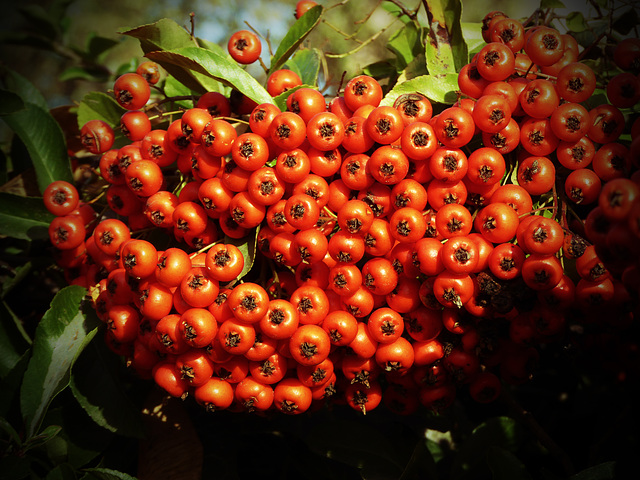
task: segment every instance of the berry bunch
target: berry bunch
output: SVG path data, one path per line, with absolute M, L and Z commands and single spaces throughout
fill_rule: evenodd
M 271 96 L 289 93 L 284 112 L 272 103 L 234 102 L 216 91 L 204 94 L 162 129 L 154 125 L 145 109 L 158 78 L 159 66 L 149 61 L 114 81 L 115 100 L 126 110 L 119 127 L 130 143 L 113 149 L 114 129 L 103 121 L 89 121 L 80 131 L 86 151 L 100 156 L 98 168 L 107 206 L 99 216 L 70 183 L 54 182 L 45 193 L 45 204 L 57 218 L 51 223 L 50 238 L 70 283 L 90 287 L 96 312 L 105 325 L 106 342 L 143 378 L 151 378 L 174 397 L 190 395 L 209 410 L 305 412 L 328 399 L 366 412 L 383 403 L 394 412 L 408 414 L 421 407 L 439 411 L 450 405 L 461 390 L 480 403 L 497 399 L 502 383 L 519 384 L 529 380 L 543 345 L 566 337 L 570 322 L 596 323 L 604 311 L 631 322 L 640 291 L 636 245 L 640 234 L 640 123 L 632 124 L 630 145 L 619 140 L 629 122 L 623 112 L 639 100 L 638 41 L 620 42 L 613 57 L 621 71 L 606 86 L 609 102 L 588 107 L 597 85 L 595 72 L 580 59 L 576 40 L 550 27 L 524 24 L 500 12 L 490 12 L 482 23 L 485 45 L 458 74 L 459 100 L 453 105 L 434 104 L 420 91 L 390 97 L 371 75 L 355 75 L 331 101 L 288 69 L 275 70 L 265 83 Z M 243 65 L 259 60 L 261 41 L 250 31 L 233 34 L 227 45 L 232 58 Z

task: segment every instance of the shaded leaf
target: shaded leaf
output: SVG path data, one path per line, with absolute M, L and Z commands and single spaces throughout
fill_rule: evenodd
M 562 1 L 558 0 L 541 0 L 540 4 L 540 8 L 542 9 L 559 8 L 566 8 L 565 4 Z
M 377 79 L 387 78 L 394 75 L 398 72 L 395 67 L 391 62 L 392 61 L 384 60 L 370 64 L 363 68 L 363 73 Z
M 492 446 L 487 450 L 487 462 L 493 474 L 493 480 L 531 480 L 531 476 L 528 472 L 526 467 L 515 455 L 510 452 L 498 447 Z
M 45 9 L 42 5 L 32 4 L 23 5 L 18 6 L 18 11 L 26 18 L 32 28 L 40 34 L 53 41 L 57 36 L 59 32 L 58 28 L 54 20 Z
M 49 425 L 40 433 L 36 435 L 31 436 L 24 444 L 23 448 L 26 450 L 39 447 L 43 445 L 48 442 L 55 437 L 62 431 L 62 427 L 58 425 Z
M 110 469 L 104 468 L 89 468 L 84 470 L 88 475 L 82 478 L 90 479 L 107 480 L 136 480 L 135 478 L 125 473 Z
M 21 385 L 30 357 L 30 350 L 27 350 L 20 358 L 13 368 L 8 372 L 6 376 L 2 377 L 2 395 L 0 395 L 0 416 L 7 418 L 16 418 L 15 411 L 15 405 L 17 405 Z M 15 421 L 21 422 L 20 418 Z
M 338 430 L 335 424 L 330 422 L 318 425 L 307 435 L 307 441 L 311 449 L 317 453 L 332 459 L 360 469 L 363 478 L 400 478 L 402 467 L 396 447 L 382 432 L 365 423 L 359 423 L 343 419 Z
M 31 197 L 24 197 L 7 193 L 0 193 L 0 235 L 27 240 L 44 239 L 48 239 L 48 227 L 54 216 L 47 211 L 43 203 L 41 198 Z
M 167 97 L 192 96 L 194 100 L 179 100 L 174 102 L 174 104 L 184 108 L 192 108 L 200 95 L 199 92 L 195 92 L 184 85 L 171 76 L 168 76 L 164 84 L 164 92 Z
M 303 84 L 312 85 L 317 85 L 317 81 L 322 59 L 322 52 L 316 48 L 311 49 L 307 48 L 303 48 L 298 50 L 287 62 L 284 67 L 294 71 L 301 79 Z
M 412 453 L 411 457 L 404 470 L 399 480 L 406 480 L 414 478 L 423 478 L 436 479 L 438 476 L 436 463 L 427 445 L 426 439 L 418 442 Z
M 119 124 L 121 116 L 126 112 L 117 102 L 113 97 L 103 92 L 94 91 L 86 94 L 83 98 L 78 107 L 77 115 L 78 121 L 78 127 L 80 128 L 86 123 L 91 120 L 102 120 L 113 127 Z M 114 133 L 119 133 L 114 130 Z
M 419 76 L 405 82 L 397 84 L 381 101 L 381 105 L 387 105 L 391 106 L 398 97 L 403 94 L 416 92 L 421 93 L 429 98 L 432 102 L 450 104 L 454 103 L 457 98 L 456 90 L 458 89 L 457 74 L 447 74 L 440 77 L 432 75 Z
M 78 402 L 95 423 L 112 432 L 127 436 L 140 438 L 142 434 L 142 423 L 138 410 L 122 389 L 117 376 L 117 358 L 104 346 L 104 342 L 92 342 L 79 356 L 73 367 L 70 382 L 71 391 Z M 98 377 L 101 382 L 95 382 Z
M 106 80 L 106 75 L 104 75 L 104 72 L 97 72 L 91 69 L 77 66 L 73 66 L 66 69 L 58 76 L 58 80 L 62 82 L 79 79 L 95 82 L 100 82 Z
M 633 29 L 637 27 L 640 22 L 638 16 L 637 12 L 635 8 L 631 7 L 631 8 L 623 12 L 614 20 L 612 25 L 614 30 L 623 35 L 629 34 Z
M 30 261 L 15 268 L 13 275 L 6 279 L 0 288 L 0 298 L 4 299 L 9 292 L 18 284 L 25 278 L 32 269 L 32 265 Z
M 486 456 L 490 447 L 499 447 L 510 452 L 516 451 L 522 440 L 522 435 L 521 426 L 514 420 L 508 417 L 494 417 L 476 427 L 468 438 L 459 445 L 458 455 L 456 455 L 452 468 L 452 478 L 466 478 L 467 474 L 472 478 L 477 469 L 487 468 L 486 461 Z
M 174 65 L 212 79 L 234 88 L 259 104 L 264 103 L 273 103 L 273 99 L 258 81 L 235 62 L 212 51 L 198 47 L 185 47 L 170 51 L 164 51 L 150 52 L 147 56 L 150 60 Z
M 5 90 L 0 90 L 0 116 L 10 114 L 25 108 L 25 105 L 20 96 L 12 92 Z
M 269 74 L 280 68 L 286 62 L 296 49 L 319 22 L 324 9 L 321 5 L 316 5 L 310 9 L 296 21 L 284 36 L 272 58 L 269 70 Z
M 614 480 L 616 477 L 616 461 L 610 461 L 587 468 L 576 474 L 571 476 L 569 480 Z
M 26 427 L 26 436 L 30 437 L 35 434 L 50 402 L 68 384 L 70 370 L 77 357 L 97 331 L 97 325 L 89 323 L 79 306 L 86 293 L 86 289 L 78 286 L 69 286 L 58 292 L 37 327 L 34 339 L 32 354 L 21 388 L 20 399 L 21 410 Z
M 570 31 L 575 32 L 581 32 L 585 31 L 588 27 L 585 21 L 584 16 L 581 12 L 577 11 L 576 12 L 572 12 L 567 15 L 566 20 L 567 27 Z
M 87 42 L 86 55 L 88 59 L 95 62 L 99 62 L 101 58 L 112 48 L 119 44 L 120 42 L 111 38 L 104 37 L 96 35 L 91 35 Z
M 2 81 L 6 89 L 19 96 L 24 104 L 24 108 L 2 116 L 7 125 L 11 128 L 24 144 L 28 152 L 32 164 L 36 171 L 38 186 L 41 193 L 52 182 L 56 180 L 64 180 L 72 182 L 72 175 L 66 147 L 64 135 L 61 128 L 50 113 L 43 97 L 28 80 L 14 72 L 7 70 L 3 70 Z
M 64 464 L 60 464 L 50 470 L 44 480 L 76 480 L 76 475 L 73 469 L 70 465 Z

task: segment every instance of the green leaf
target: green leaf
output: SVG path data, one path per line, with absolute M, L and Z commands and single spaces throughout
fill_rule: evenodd
M 269 70 L 269 74 L 280 68 L 286 62 L 296 49 L 304 40 L 319 22 L 324 9 L 321 5 L 317 5 L 310 9 L 296 21 L 285 35 L 272 58 Z
M 363 73 L 377 79 L 387 78 L 396 75 L 397 71 L 394 65 L 390 61 L 386 60 L 381 61 L 372 63 L 363 68 Z
M 60 180 L 73 181 L 64 135 L 60 126 L 49 112 L 46 102 L 42 96 L 28 80 L 14 72 L 2 69 L 2 82 L 5 88 L 20 97 L 24 104 L 24 108 L 2 116 L 5 122 L 24 143 L 36 172 L 38 185 L 41 192 L 53 181 Z
M 20 437 L 18 433 L 13 427 L 4 417 L 0 417 L 0 427 L 4 432 L 8 434 L 11 440 L 17 445 L 21 445 L 22 443 Z
M 398 72 L 404 70 L 409 63 L 418 55 L 424 52 L 424 47 L 422 43 L 422 30 L 417 27 L 416 23 L 412 22 L 405 25 L 392 36 L 387 44 L 388 49 L 395 53 L 396 57 L 396 67 Z
M 257 240 L 259 229 L 255 229 L 255 233 L 240 239 L 234 239 L 225 235 L 225 243 L 232 244 L 238 247 L 244 258 L 244 265 L 242 270 L 236 279 L 231 282 L 235 283 L 241 279 L 252 269 L 255 259 L 257 248 Z
M 468 61 L 467 47 L 462 34 L 462 29 L 460 21 L 462 8 L 460 0 L 439 0 L 426 3 L 431 27 L 428 33 L 426 44 L 427 67 L 430 74 L 435 75 L 458 72 Z
M 36 435 L 30 436 L 24 444 L 24 449 L 26 450 L 39 447 L 43 445 L 58 435 L 61 431 L 63 427 L 56 425 L 49 425 L 40 433 Z
M 78 127 L 80 128 L 86 123 L 91 120 L 100 120 L 104 121 L 113 127 L 119 125 L 121 116 L 126 112 L 117 102 L 113 97 L 105 93 L 93 91 L 86 94 L 83 98 L 78 107 Z
M 196 92 L 190 89 L 178 81 L 172 75 L 166 78 L 164 85 L 164 92 L 167 97 L 188 96 L 192 96 L 194 100 L 183 100 L 175 101 L 174 104 L 184 108 L 191 108 L 195 105 L 194 101 L 196 102 L 200 95 L 199 92 Z
M 63 463 L 51 469 L 45 478 L 45 480 L 75 480 L 77 478 L 73 469 L 70 465 Z
M 48 228 L 54 216 L 47 211 L 41 198 L 33 197 L 26 197 L 0 192 L 0 235 L 26 240 L 48 239 Z
M 68 385 L 70 369 L 78 356 L 97 331 L 97 325 L 89 322 L 79 306 L 86 293 L 86 289 L 79 286 L 69 286 L 58 292 L 52 301 L 51 305 L 41 320 L 36 330 L 31 358 L 21 387 L 20 404 L 26 427 L 26 436 L 30 437 L 35 434 L 51 400 Z
M 119 32 L 119 33 L 139 39 L 142 51 L 147 55 L 152 52 L 178 49 L 182 47 L 195 46 L 196 42 L 184 28 L 171 19 L 163 18 L 154 23 Z M 169 75 L 174 77 L 188 88 L 201 94 L 208 90 L 189 71 L 180 66 L 167 62 L 168 63 L 159 62 Z
M 362 478 L 399 478 L 402 472 L 402 467 L 396 446 L 381 431 L 366 423 L 360 423 L 342 418 L 336 431 L 336 423 L 330 422 L 319 424 L 308 434 L 307 442 L 312 450 L 318 454 L 360 469 Z
M 311 49 L 307 48 L 301 48 L 286 63 L 284 67 L 294 71 L 301 79 L 303 84 L 316 86 L 318 77 L 322 60 L 323 54 L 319 49 L 315 48 Z
M 580 11 L 576 11 L 568 14 L 566 18 L 566 22 L 568 30 L 574 32 L 581 32 L 585 31 L 588 27 L 585 21 L 584 16 Z
M 125 473 L 110 469 L 104 468 L 90 468 L 82 470 L 89 474 L 89 478 L 92 478 L 100 480 L 136 480 L 135 478 Z
M 275 104 L 281 111 L 285 111 L 287 109 L 286 104 L 287 98 L 296 91 L 303 88 L 317 88 L 312 85 L 303 84 L 289 89 L 285 91 L 273 99 Z
M 522 433 L 521 428 L 516 421 L 508 417 L 494 417 L 481 424 L 474 429 L 472 433 L 459 447 L 458 455 L 456 455 L 452 469 L 452 478 L 461 478 L 467 474 L 473 476 L 477 469 L 486 468 L 486 456 L 490 447 L 495 446 L 506 450 L 512 452 L 516 451 L 521 442 Z
M 18 111 L 25 108 L 25 105 L 20 96 L 12 92 L 5 90 L 0 90 L 0 116 L 7 115 Z
M 558 0 L 541 0 L 540 4 L 540 8 L 544 10 L 545 9 L 562 8 L 566 8 L 565 4 L 562 1 Z
M 0 288 L 0 298 L 4 299 L 9 292 L 18 284 L 25 278 L 32 269 L 32 265 L 30 261 L 26 262 L 26 263 L 16 267 L 14 275 L 13 275 L 6 280 L 5 281 Z
M 532 478 L 525 466 L 514 454 L 499 447 L 491 446 L 487 452 L 487 462 L 493 474 L 493 480 L 531 480 Z
M 72 368 L 70 384 L 71 391 L 78 402 L 95 423 L 112 432 L 131 437 L 142 438 L 142 425 L 141 418 L 138 410 L 122 389 L 117 373 L 118 360 L 106 347 L 103 342 L 92 342 L 80 355 Z M 98 377 L 101 382 L 95 382 Z
M 53 41 L 57 36 L 60 31 L 49 14 L 42 5 L 31 4 L 23 5 L 25 4 L 18 6 L 18 9 L 23 16 L 28 20 L 30 26 L 40 34 Z
M 104 56 L 111 49 L 120 43 L 119 41 L 114 39 L 100 36 L 93 34 L 89 37 L 87 42 L 86 53 L 87 58 L 95 62 L 99 62 Z
M 481 50 L 481 49 L 486 43 L 482 37 L 481 23 L 477 22 L 461 22 L 462 35 L 467 46 L 468 55 L 467 59 Z
M 569 480 L 614 480 L 616 477 L 616 461 L 610 461 L 587 468 L 569 478 Z
M 413 93 L 418 92 L 428 97 L 432 102 L 450 104 L 454 103 L 457 99 L 456 90 L 458 89 L 457 78 L 457 74 L 447 74 L 443 76 L 426 75 L 417 77 L 407 81 L 398 84 L 381 100 L 381 105 L 391 106 L 400 95 L 407 93 Z
M 29 360 L 31 351 L 27 350 L 20 358 L 15 366 L 10 370 L 6 376 L 2 377 L 2 395 L 0 395 L 0 415 L 6 418 L 11 418 L 21 423 L 21 421 L 15 413 L 15 407 L 18 403 L 19 393 L 21 385 Z
M 62 82 L 79 79 L 95 82 L 100 82 L 106 80 L 106 76 L 104 72 L 98 72 L 92 69 L 83 67 L 73 66 L 66 69 L 58 76 L 58 80 Z
M 235 62 L 212 51 L 198 47 L 185 47 L 174 50 L 151 52 L 146 57 L 161 64 L 170 64 L 200 75 L 205 78 L 210 78 L 236 89 L 257 103 L 273 103 L 273 99 L 258 81 Z

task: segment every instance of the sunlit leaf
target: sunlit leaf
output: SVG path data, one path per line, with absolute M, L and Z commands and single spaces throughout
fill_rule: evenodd
M 279 45 L 271 60 L 269 71 L 271 73 L 279 69 L 283 65 L 319 22 L 324 8 L 320 5 L 316 5 L 307 11 L 296 21 L 285 35 Z
M 462 8 L 459 0 L 438 0 L 426 3 L 429 10 L 430 26 L 426 42 L 427 67 L 430 74 L 435 75 L 458 72 L 468 61 L 467 47 L 464 40 L 460 21 Z
M 464 40 L 467 46 L 468 55 L 467 59 L 472 55 L 478 52 L 486 43 L 482 37 L 481 23 L 477 22 L 461 22 L 461 28 Z
M 396 67 L 399 72 L 405 69 L 408 64 L 418 55 L 424 52 L 424 46 L 422 42 L 422 29 L 419 29 L 414 22 L 410 22 L 392 36 L 387 44 L 387 48 L 396 54 Z
M 102 427 L 112 432 L 131 437 L 140 437 L 142 430 L 141 416 L 135 406 L 122 389 L 116 374 L 117 358 L 104 346 L 104 342 L 92 342 L 79 356 L 72 369 L 70 384 L 73 395 L 92 420 Z M 100 382 L 95 382 L 96 378 L 100 378 Z
M 235 245 L 239 249 L 243 256 L 244 260 L 244 266 L 234 283 L 244 277 L 252 268 L 255 260 L 257 245 L 257 237 L 260 229 L 256 229 L 252 234 L 240 239 L 234 239 L 230 237 L 225 237 L 225 243 Z
M 303 84 L 312 85 L 316 85 L 323 55 L 319 49 L 314 48 L 312 49 L 304 48 L 298 50 L 286 63 L 284 67 L 294 71 L 300 78 Z
M 170 64 L 199 74 L 217 81 L 234 88 L 248 97 L 258 103 L 273 103 L 273 99 L 255 78 L 240 67 L 237 63 L 210 50 L 198 47 L 185 47 L 170 51 L 163 51 L 151 52 L 146 56 L 151 60 L 164 64 Z
M 37 327 L 34 339 L 32 354 L 21 388 L 20 405 L 26 428 L 27 439 L 35 434 L 50 402 L 68 384 L 70 370 L 77 357 L 97 331 L 97 325 L 89 323 L 80 308 L 80 304 L 86 293 L 86 289 L 79 286 L 69 286 L 58 292 Z
M 443 76 L 426 75 L 417 77 L 397 85 L 383 98 L 381 105 L 386 105 L 391 106 L 400 95 L 407 93 L 420 93 L 424 95 L 433 102 L 449 104 L 454 103 L 457 98 L 456 91 L 458 89 L 457 78 L 457 74 L 447 74 Z

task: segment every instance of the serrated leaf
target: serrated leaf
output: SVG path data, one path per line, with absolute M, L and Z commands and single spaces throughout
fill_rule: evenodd
M 417 77 L 402 83 L 397 84 L 381 101 L 381 105 L 392 106 L 395 101 L 401 94 L 418 92 L 426 96 L 433 102 L 439 103 L 450 104 L 454 103 L 457 98 L 456 91 L 458 89 L 457 78 L 457 74 L 447 74 L 443 76 L 426 75 Z
M 43 203 L 41 198 L 31 197 L 23 197 L 16 195 L 5 193 L 0 193 L 0 235 L 26 240 L 44 239 L 48 238 L 48 228 L 54 216 L 47 211 Z
M 576 11 L 568 14 L 566 18 L 566 24 L 568 29 L 573 32 L 581 32 L 585 31 L 588 27 L 585 21 L 584 15 L 580 11 Z
M 427 3 L 430 26 L 426 42 L 427 69 L 431 75 L 435 75 L 458 72 L 468 61 L 467 47 L 462 34 L 461 22 L 461 13 L 462 9 L 460 0 L 438 0 Z
M 146 57 L 156 62 L 170 64 L 215 80 L 236 89 L 257 103 L 273 103 L 273 99 L 258 81 L 235 62 L 212 51 L 198 47 L 185 47 L 170 51 L 164 51 L 150 52 Z
M 571 476 L 569 480 L 614 480 L 616 478 L 616 461 L 610 461 L 587 468 L 576 474 Z
M 512 453 L 501 448 L 492 446 L 487 450 L 487 463 L 493 475 L 493 480 L 531 480 L 531 476 L 528 472 L 525 465 Z
M 20 390 L 20 407 L 25 424 L 27 438 L 33 436 L 37 431 L 48 406 L 52 399 L 68 385 L 71 367 L 79 354 L 97 331 L 97 325 L 89 322 L 79 306 L 86 293 L 86 289 L 79 286 L 69 286 L 58 292 L 37 327 L 34 339 L 31 358 Z
M 14 113 L 26 107 L 20 96 L 12 92 L 5 90 L 0 90 L 0 116 L 9 114 Z
M 87 122 L 91 120 L 102 120 L 112 126 L 118 125 L 121 117 L 126 111 L 116 101 L 113 97 L 105 93 L 94 91 L 86 94 L 83 98 L 78 107 L 77 113 L 78 119 L 78 127 L 80 128 Z
M 87 478 L 102 480 L 136 480 L 136 478 L 122 472 L 110 469 L 104 468 L 89 468 L 83 470 L 90 476 Z
M 279 45 L 271 60 L 270 67 L 268 72 L 269 74 L 280 68 L 286 62 L 296 49 L 304 40 L 319 22 L 324 9 L 321 5 L 316 5 L 304 13 L 292 26 L 285 35 Z
M 64 135 L 61 128 L 50 113 L 46 102 L 39 91 L 26 79 L 18 74 L 6 69 L 2 69 L 2 81 L 5 89 L 19 96 L 25 107 L 1 117 L 24 144 L 28 152 L 32 164 L 36 172 L 38 186 L 41 193 L 52 181 L 59 180 L 73 181 Z
M 126 436 L 138 438 L 142 438 L 142 424 L 140 414 L 133 403 L 122 390 L 116 374 L 117 364 L 116 357 L 104 346 L 104 342 L 92 342 L 79 356 L 72 369 L 70 383 L 71 391 L 80 405 L 96 424 L 112 432 Z M 98 377 L 101 382 L 95 382 Z
M 303 84 L 316 86 L 319 72 L 322 60 L 323 53 L 317 48 L 310 49 L 306 48 L 302 48 L 297 51 L 286 63 L 284 67 L 294 71 L 301 79 Z
M 543 9 L 564 8 L 566 8 L 565 4 L 562 1 L 558 0 L 541 0 L 540 4 L 540 8 Z

